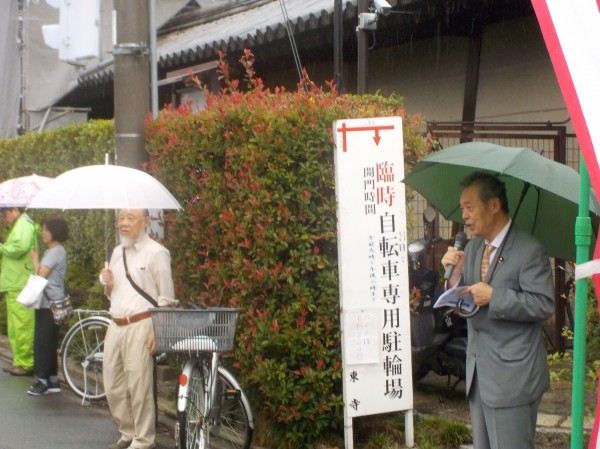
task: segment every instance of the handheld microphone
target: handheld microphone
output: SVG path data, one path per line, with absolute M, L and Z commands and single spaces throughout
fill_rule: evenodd
M 463 250 L 467 240 L 467 234 L 461 231 L 457 233 L 455 237 L 454 248 L 457 250 Z M 450 279 L 453 273 L 455 266 L 450 264 L 446 269 L 444 277 L 446 281 Z

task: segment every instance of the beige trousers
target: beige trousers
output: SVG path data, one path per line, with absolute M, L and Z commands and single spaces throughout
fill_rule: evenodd
M 147 345 L 148 336 L 152 329 L 152 319 L 145 319 L 138 322 L 122 326 L 111 323 L 107 332 L 105 341 L 103 369 L 104 375 L 104 382 L 109 408 L 121 434 L 121 440 L 132 441 L 131 448 L 147 449 L 154 447 L 155 435 L 155 409 L 153 395 L 153 360 Z

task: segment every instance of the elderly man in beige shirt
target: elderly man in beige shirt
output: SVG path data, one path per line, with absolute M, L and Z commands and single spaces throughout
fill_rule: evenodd
M 101 279 L 105 286 L 105 293 L 110 301 L 110 310 L 113 320 L 107 332 L 104 349 L 104 381 L 109 407 L 121 435 L 118 441 L 110 445 L 108 449 L 123 449 L 127 448 L 144 449 L 153 448 L 155 439 L 155 411 L 153 393 L 153 363 L 152 356 L 155 350 L 154 337 L 150 313 L 151 303 L 141 295 L 127 278 L 123 255 L 126 259 L 127 269 L 134 283 L 158 303 L 159 297 L 174 298 L 169 251 L 147 235 L 150 219 L 147 210 L 120 210 L 118 216 L 118 227 L 121 243 L 113 252 L 109 267 L 101 272 Z

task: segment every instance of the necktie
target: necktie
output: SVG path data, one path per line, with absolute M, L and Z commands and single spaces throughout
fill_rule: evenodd
M 491 245 L 486 244 L 483 255 L 481 265 L 481 280 L 484 282 L 489 268 L 490 262 L 490 255 L 492 251 L 495 248 Z

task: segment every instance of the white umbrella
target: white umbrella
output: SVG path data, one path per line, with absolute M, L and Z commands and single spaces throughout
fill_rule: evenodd
M 71 209 L 182 209 L 181 205 L 173 196 L 160 182 L 150 175 L 137 169 L 112 165 L 95 165 L 81 167 L 68 171 L 60 175 L 38 194 L 29 205 L 30 208 Z
M 27 207 L 35 196 L 53 180 L 52 178 L 34 175 L 20 177 L 7 180 L 0 184 L 0 207 L 4 208 L 11 207 Z
M 32 200 L 28 208 L 71 209 L 182 209 L 179 203 L 172 195 L 160 182 L 150 175 L 137 169 L 106 164 L 80 167 L 63 173 L 57 177 Z M 108 265 L 108 242 L 105 240 L 106 265 Z

